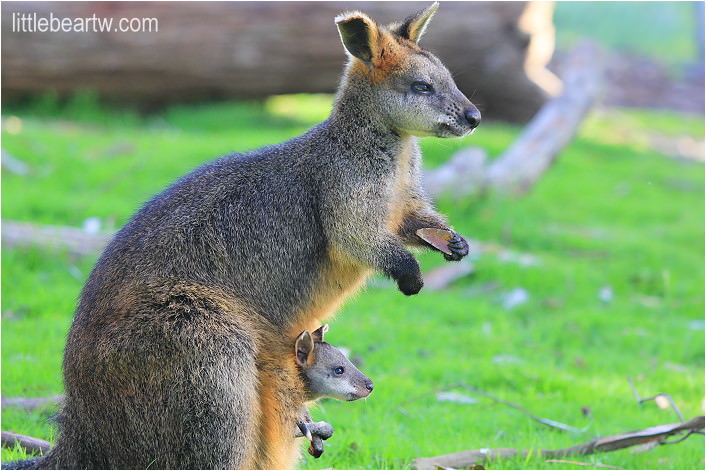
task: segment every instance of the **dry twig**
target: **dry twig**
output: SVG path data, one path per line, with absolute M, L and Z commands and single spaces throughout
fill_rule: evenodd
M 2 431 L 1 434 L 2 442 L 2 446 L 8 448 L 14 448 L 15 444 L 17 443 L 29 453 L 39 453 L 44 454 L 50 449 L 51 443 L 47 441 L 36 438 L 18 434 L 7 431 Z
M 646 398 L 642 398 L 637 391 L 634 384 L 632 378 L 628 378 L 629 384 L 637 402 L 641 404 L 648 401 L 654 400 L 659 403 L 660 399 L 664 399 L 668 401 L 672 409 L 683 424 L 684 418 L 670 394 L 664 393 L 659 393 L 655 395 Z
M 538 416 L 532 413 L 520 405 L 504 400 L 465 383 L 459 383 L 459 386 L 464 388 L 474 393 L 492 400 L 497 403 L 505 405 L 519 411 L 520 412 L 534 420 L 547 426 L 575 433 L 580 433 L 585 431 L 587 427 L 581 429 L 556 421 Z
M 553 459 L 544 461 L 547 463 L 557 463 L 570 464 L 582 466 L 601 467 L 601 468 L 616 469 L 620 470 L 625 469 L 619 467 L 597 463 L 590 463 L 580 462 L 567 460 Z
M 605 437 L 571 447 L 561 449 L 532 451 L 507 448 L 470 450 L 427 458 L 417 458 L 414 462 L 415 469 L 436 469 L 440 467 L 454 468 L 459 469 L 500 457 L 507 458 L 519 456 L 527 456 L 531 453 L 548 458 L 561 458 L 571 456 L 584 456 L 602 452 L 607 452 L 643 444 L 655 441 L 660 444 L 675 443 L 665 441 L 665 438 L 687 432 L 687 436 L 693 433 L 704 432 L 704 416 L 698 416 L 684 423 L 660 425 L 637 431 Z

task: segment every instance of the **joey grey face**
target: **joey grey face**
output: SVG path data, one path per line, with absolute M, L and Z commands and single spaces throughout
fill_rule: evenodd
M 450 73 L 438 58 L 416 45 L 438 7 L 438 2 L 408 18 L 402 22 L 380 27 L 364 13 L 355 12 L 339 16 L 336 21 L 343 44 L 352 59 L 346 74 L 351 83 L 368 85 L 358 92 L 370 98 L 370 102 L 376 103 L 376 110 L 387 125 L 398 133 L 417 136 L 460 137 L 470 133 L 480 124 L 480 112 L 457 87 Z
M 340 350 L 323 341 L 323 326 L 312 334 L 305 330 L 296 340 L 295 345 L 296 361 L 305 380 L 311 395 L 310 400 L 327 397 L 345 401 L 352 401 L 369 396 L 373 389 L 373 382 L 359 371 L 345 356 Z

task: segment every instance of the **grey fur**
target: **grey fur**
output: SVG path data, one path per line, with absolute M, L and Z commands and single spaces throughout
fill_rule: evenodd
M 370 31 L 378 31 L 406 62 L 376 81 L 365 75 L 376 66 L 351 56 L 330 117 L 305 134 L 282 144 L 221 158 L 190 173 L 145 204 L 107 246 L 84 287 L 67 342 L 63 366 L 66 400 L 59 415 L 59 439 L 49 453 L 31 464 L 44 469 L 176 468 L 205 469 L 275 466 L 279 445 L 257 441 L 263 436 L 257 413 L 264 397 L 275 398 L 286 422 L 291 408 L 288 381 L 277 382 L 296 332 L 330 314 L 371 268 L 394 279 L 404 294 L 416 294 L 423 285 L 419 265 L 405 245 L 427 246 L 414 232 L 423 227 L 449 229 L 443 217 L 434 211 L 420 184 L 421 154 L 414 135 L 448 137 L 467 134 L 474 127 L 463 121 L 461 112 L 474 106 L 458 90 L 442 62 L 412 42 L 380 28 L 365 17 Z M 411 80 L 431 80 L 436 93 L 419 96 L 410 90 Z M 467 254 L 467 245 L 459 235 L 454 244 L 455 260 Z M 340 272 L 329 268 L 337 263 L 357 276 L 336 278 Z M 392 50 L 371 46 L 373 62 Z M 396 224 L 391 218 L 396 210 L 404 213 Z M 347 27 L 343 16 L 338 29 Z
M 303 399 L 309 402 L 325 397 L 346 401 L 352 401 L 369 396 L 373 389 L 373 382 L 355 367 L 340 350 L 323 341 L 324 333 L 328 330 L 328 326 L 324 325 L 311 334 L 307 331 L 302 332 L 295 342 L 295 358 L 304 391 Z M 311 443 L 308 452 L 316 458 L 320 457 L 324 450 L 322 441 L 331 437 L 333 433 L 333 427 L 325 422 L 312 422 L 305 404 L 301 404 L 302 411 L 296 424 L 295 437 L 306 437 Z
M 307 401 L 313 401 L 326 397 L 344 401 L 352 401 L 369 396 L 373 389 L 373 382 L 353 365 L 339 349 L 323 341 L 323 337 L 315 341 L 308 331 L 304 331 L 297 339 L 295 343 L 295 348 L 297 356 L 297 364 L 306 389 L 305 397 Z

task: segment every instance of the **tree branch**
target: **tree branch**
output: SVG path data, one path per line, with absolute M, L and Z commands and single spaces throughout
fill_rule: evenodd
M 583 42 L 570 54 L 563 78 L 563 93 L 546 103 L 532 119 L 515 142 L 502 154 L 485 166 L 486 156 L 484 150 L 473 148 L 463 149 L 452 156 L 449 162 L 436 169 L 425 174 L 424 183 L 429 194 L 436 197 L 452 189 L 454 197 L 460 199 L 468 195 L 494 189 L 514 193 L 523 193 L 528 191 L 552 164 L 564 148 L 573 139 L 585 117 L 599 96 L 603 87 L 603 65 L 599 47 L 589 42 Z
M 8 448 L 14 448 L 16 443 L 26 450 L 27 453 L 38 453 L 43 454 L 50 450 L 51 444 L 50 442 L 36 438 L 14 433 L 7 431 L 2 431 L 1 434 L 2 442 L 2 446 Z
M 508 458 L 518 456 L 528 456 L 530 453 L 548 458 L 561 458 L 571 456 L 584 456 L 602 452 L 607 452 L 653 442 L 661 444 L 676 443 L 663 441 L 668 437 L 685 432 L 689 434 L 698 433 L 704 431 L 704 416 L 698 416 L 684 423 L 660 425 L 637 431 L 605 437 L 567 448 L 533 451 L 505 448 L 469 450 L 440 456 L 419 458 L 414 460 L 414 469 L 434 469 L 445 468 L 466 469 L 470 466 L 498 458 Z

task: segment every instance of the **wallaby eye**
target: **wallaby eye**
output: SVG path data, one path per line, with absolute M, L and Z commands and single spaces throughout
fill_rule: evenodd
M 337 375 L 342 375 L 344 372 L 345 371 L 343 367 L 339 366 L 334 369 L 334 373 Z
M 421 81 L 416 81 L 412 83 L 411 87 L 412 91 L 413 91 L 420 94 L 430 94 L 433 92 L 433 88 L 431 84 Z

